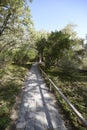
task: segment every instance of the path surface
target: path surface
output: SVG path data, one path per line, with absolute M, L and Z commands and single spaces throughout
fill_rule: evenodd
M 34 64 L 28 74 L 27 80 L 25 82 L 25 87 L 23 91 L 23 96 L 22 103 L 20 107 L 19 118 L 18 118 L 16 126 L 18 130 L 66 130 L 63 120 L 61 118 L 60 114 L 59 114 L 57 106 L 55 104 L 55 100 L 54 96 L 50 93 L 48 88 L 46 86 L 43 79 L 40 74 L 37 64 Z

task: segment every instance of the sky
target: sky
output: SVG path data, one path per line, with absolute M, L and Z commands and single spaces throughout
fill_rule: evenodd
M 78 35 L 77 36 L 82 38 L 86 38 L 85 37 L 87 33 L 87 0 L 32 0 L 34 1 L 30 4 L 29 2 L 29 6 L 31 10 L 32 19 L 34 23 L 35 28 L 36 30 L 40 30 L 53 31 L 58 30 L 58 31 L 62 29 L 68 24 L 73 23 L 71 24 L 76 24 L 77 26 L 75 27 L 75 31 L 76 31 Z

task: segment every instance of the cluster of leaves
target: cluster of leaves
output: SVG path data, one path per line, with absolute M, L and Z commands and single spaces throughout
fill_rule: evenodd
M 35 60 L 37 53 L 36 49 L 29 47 L 31 46 L 27 44 L 23 44 L 20 48 L 15 51 L 14 52 L 13 60 L 15 64 L 17 64 L 22 65 L 27 63 L 27 62 Z
M 73 25 L 69 24 L 71 25 L 67 25 L 63 30 L 59 31 L 52 32 L 47 34 L 45 37 L 45 35 L 41 36 L 41 37 L 37 42 L 37 48 L 40 59 L 45 62 L 46 66 L 48 66 L 48 67 L 53 65 L 57 66 L 59 65 L 64 66 L 79 67 L 83 65 L 83 57 L 87 57 L 86 56 L 85 50 L 87 50 L 83 45 L 83 39 L 80 39 L 76 37 L 76 34 L 72 28 L 73 28 Z M 50 63 L 49 61 L 50 59 Z
M 13 57 L 12 57 L 16 49 L 20 48 L 20 49 L 24 47 L 20 47 L 27 43 L 27 46 L 29 46 L 28 43 L 29 45 L 32 41 L 31 40 L 31 32 L 33 31 L 31 31 L 33 27 L 33 23 L 31 19 L 30 9 L 29 8 L 24 0 L 11 0 L 13 1 L 7 0 L 3 1 L 1 0 L 0 3 L 0 67 L 1 67 L 7 62 L 11 61 Z

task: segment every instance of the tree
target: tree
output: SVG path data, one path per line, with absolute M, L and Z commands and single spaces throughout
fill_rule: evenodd
M 0 3 L 0 19 L 1 17 L 0 22 L 0 36 L 3 34 L 6 29 L 13 30 L 14 30 L 15 26 L 17 22 L 23 22 L 21 23 L 24 24 L 26 24 L 27 21 L 27 18 L 30 22 L 30 12 L 27 16 L 29 16 L 29 17 L 25 18 L 25 15 L 23 14 L 27 14 L 24 12 L 28 11 L 29 12 L 30 11 L 28 7 L 26 7 L 26 5 L 23 0 L 10 0 L 12 1 L 3 0 L 5 1 L 1 0 Z M 24 22 L 22 21 L 26 21 L 25 23 L 23 23 Z
M 75 64 L 80 63 L 78 58 L 78 63 L 76 60 L 74 56 L 76 49 L 76 48 L 80 48 L 79 49 L 83 46 L 83 40 L 81 39 L 75 38 L 77 37 L 72 37 L 72 33 L 71 32 L 75 32 L 71 29 L 71 26 L 68 27 L 70 27 L 69 31 L 70 29 L 70 34 L 68 31 L 68 29 L 65 33 L 63 30 L 59 31 L 52 32 L 47 35 L 47 37 L 41 37 L 37 38 L 40 40 L 37 40 L 37 44 L 36 44 L 37 46 L 38 54 L 40 58 L 40 61 L 44 61 L 46 65 L 46 66 L 50 67 L 49 66 L 53 65 L 57 66 L 55 65 L 60 65 L 60 64 L 64 66 L 71 66 L 71 67 L 73 66 L 74 68 Z
M 49 33 L 45 31 L 41 30 L 43 31 L 36 32 L 36 45 L 38 53 L 39 61 L 40 62 L 44 61 L 44 51 L 46 44 L 47 39 L 49 35 Z
M 77 38 L 77 34 L 75 30 L 75 27 L 78 25 L 74 24 L 68 24 L 61 30 L 64 34 L 65 33 L 69 35 L 71 39 L 76 39 Z
M 52 32 L 48 38 L 47 40 L 47 44 L 45 50 L 45 56 L 46 62 L 48 65 L 48 66 L 53 64 L 55 64 L 53 65 L 58 64 L 59 60 L 63 57 L 63 54 L 64 56 L 67 49 L 68 51 L 71 47 L 73 43 L 73 41 L 69 39 L 69 35 L 67 34 L 65 34 L 60 31 L 58 32 L 57 30 L 56 32 Z M 50 59 L 50 62 L 47 60 Z
M 0 64 L 4 64 L 6 62 L 4 61 L 9 61 L 9 58 L 10 60 L 12 56 L 8 55 L 8 54 L 12 53 L 14 49 L 19 48 L 21 45 L 22 44 L 26 42 L 26 40 L 27 42 L 28 40 L 30 45 L 31 33 L 31 29 L 33 24 L 32 23 L 30 11 L 29 7 L 26 5 L 25 1 L 18 0 L 6 1 L 8 0 L 3 1 L 1 0 L 0 3 L 0 18 L 1 16 L 0 23 Z
M 30 45 L 28 41 L 27 43 L 23 44 L 21 44 L 21 46 L 15 50 L 14 49 L 13 56 L 14 54 L 13 59 L 14 63 L 17 64 L 21 65 L 25 64 L 30 61 L 32 61 L 36 58 L 37 54 L 37 52 L 35 48 L 33 47 L 35 46 L 31 46 L 31 43 Z

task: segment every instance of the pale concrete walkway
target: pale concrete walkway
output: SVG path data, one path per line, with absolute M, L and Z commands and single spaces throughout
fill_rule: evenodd
M 59 114 L 57 106 L 55 104 L 55 100 L 54 96 L 50 93 L 47 87 L 46 87 L 44 82 L 40 74 L 37 64 L 34 64 L 29 72 L 27 79 L 27 81 L 25 83 L 25 88 L 23 92 L 23 96 L 22 103 L 20 109 L 19 117 L 17 122 L 16 126 L 18 130 L 66 130 L 64 123 Z

